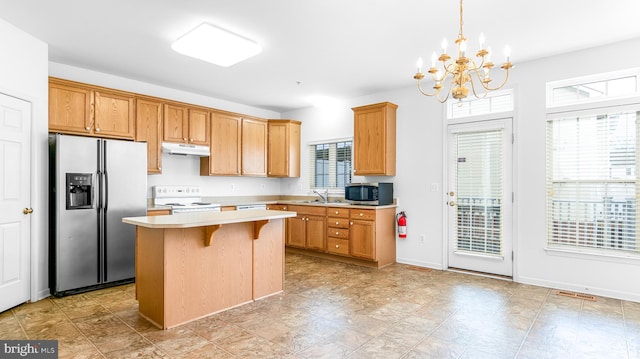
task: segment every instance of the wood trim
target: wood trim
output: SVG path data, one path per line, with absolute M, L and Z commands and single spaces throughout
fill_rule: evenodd
M 261 229 L 268 223 L 269 223 L 269 220 L 259 220 L 261 221 L 257 221 L 253 222 L 253 229 L 254 233 L 253 238 L 255 240 L 259 239 Z
M 220 224 L 218 225 L 207 226 L 205 232 L 204 245 L 206 246 L 210 246 L 213 240 L 214 235 L 216 231 L 222 227 Z

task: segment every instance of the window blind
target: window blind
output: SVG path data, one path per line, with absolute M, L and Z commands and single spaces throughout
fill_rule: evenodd
M 344 186 L 351 182 L 352 166 L 352 141 L 338 141 L 318 144 L 313 144 L 309 146 L 310 160 L 310 188 L 335 189 L 344 190 Z
M 556 246 L 580 248 L 592 248 L 638 252 L 637 209 L 638 177 L 636 163 L 638 156 L 638 111 L 609 112 L 601 110 L 597 112 L 584 112 L 548 120 L 547 125 L 547 221 L 548 245 L 552 247 Z
M 457 205 L 456 250 L 495 255 L 502 255 L 503 213 L 502 207 L 503 189 L 503 159 L 502 130 L 458 134 L 456 137 L 455 158 L 457 158 L 456 175 Z

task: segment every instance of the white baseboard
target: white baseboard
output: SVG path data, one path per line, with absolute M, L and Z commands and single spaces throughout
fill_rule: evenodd
M 429 262 L 421 261 L 417 261 L 412 259 L 402 258 L 397 257 L 396 260 L 397 263 L 405 264 L 410 265 L 421 267 L 434 269 L 439 270 L 443 270 L 442 264 L 440 263 Z
M 623 291 L 618 291 L 605 288 L 595 288 L 591 287 L 587 288 L 584 286 L 578 285 L 574 283 L 569 283 L 553 281 L 537 278 L 522 276 L 518 276 L 518 282 L 524 284 L 540 286 L 555 289 L 564 290 L 593 295 L 618 299 L 627 301 L 640 302 L 640 293 L 627 292 Z

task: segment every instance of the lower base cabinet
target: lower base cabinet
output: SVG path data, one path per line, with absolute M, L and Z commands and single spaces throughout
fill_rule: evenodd
M 291 205 L 288 210 L 298 212 L 298 217 L 287 219 L 287 226 L 286 245 L 291 248 L 303 250 L 307 254 L 316 255 L 348 261 L 352 260 L 357 264 L 365 264 L 369 262 L 371 266 L 380 267 L 395 263 L 396 258 L 395 207 L 376 209 L 368 209 L 333 207 L 326 208 L 326 214 L 323 218 L 321 213 L 326 207 Z

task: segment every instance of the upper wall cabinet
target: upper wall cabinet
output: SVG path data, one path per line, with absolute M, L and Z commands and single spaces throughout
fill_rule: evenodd
M 185 143 L 208 146 L 210 142 L 210 116 L 208 111 L 194 108 L 191 108 L 175 104 L 164 104 L 164 141 L 180 143 Z
M 135 130 L 134 97 L 127 93 L 80 84 L 70 81 L 51 78 L 49 82 L 49 132 L 56 132 L 113 138 L 134 139 Z
M 148 174 L 158 174 L 162 172 L 162 145 L 163 105 L 161 102 L 142 99 L 136 99 L 136 141 L 147 142 L 147 150 L 148 154 L 147 158 Z
M 387 102 L 376 104 L 353 108 L 354 114 L 354 174 L 362 176 L 374 175 L 391 176 L 396 175 L 396 113 L 397 105 Z
M 267 175 L 271 177 L 300 177 L 300 136 L 301 122 L 292 120 L 269 120 L 268 125 L 268 155 L 267 164 L 268 168 Z
M 241 173 L 241 151 L 242 129 L 242 117 L 214 112 L 211 118 L 211 134 L 210 157 L 201 157 L 200 175 L 216 175 L 239 176 Z
M 243 118 L 242 123 L 242 174 L 244 176 L 267 176 L 267 143 L 268 123 L 266 120 L 248 119 Z

